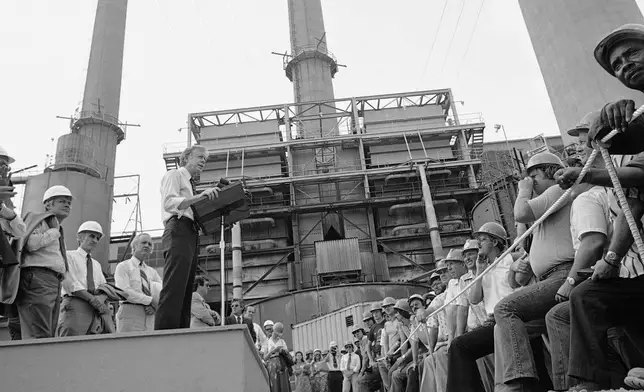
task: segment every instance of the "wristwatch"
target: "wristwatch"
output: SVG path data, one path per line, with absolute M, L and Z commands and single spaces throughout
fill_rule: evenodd
M 608 251 L 604 257 L 604 261 L 611 266 L 615 268 L 619 267 L 619 261 L 618 257 L 616 253 L 612 251 Z
M 575 279 L 574 278 L 569 276 L 569 277 L 566 278 L 567 283 L 571 286 L 573 286 L 577 283 Z

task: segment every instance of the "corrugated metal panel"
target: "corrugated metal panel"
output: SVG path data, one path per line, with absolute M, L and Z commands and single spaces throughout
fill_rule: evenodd
M 317 270 L 318 274 L 331 273 L 341 271 L 352 271 L 361 270 L 361 264 L 359 250 L 358 238 L 349 238 L 347 239 L 315 242 L 317 265 Z
M 294 325 L 292 329 L 293 346 L 293 350 L 298 351 L 304 351 L 310 349 L 326 349 L 331 341 L 335 341 L 341 346 L 345 344 L 349 340 L 353 342 L 353 338 L 351 331 L 355 324 L 362 325 L 362 315 L 364 311 L 370 309 L 371 303 L 360 303 L 320 317 L 315 319 Z

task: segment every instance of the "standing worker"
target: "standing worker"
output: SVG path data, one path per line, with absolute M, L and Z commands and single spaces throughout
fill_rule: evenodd
M 118 264 L 114 274 L 115 284 L 127 294 L 127 301 L 122 302 L 116 315 L 116 322 L 117 332 L 148 331 L 154 330 L 155 311 L 158 306 L 158 297 L 154 296 L 153 283 L 161 284 L 161 279 L 157 271 L 146 264 L 153 247 L 151 236 L 146 233 L 139 233 L 132 242 L 133 254 L 131 258 Z
M 25 216 L 26 236 L 22 238 L 18 246 L 17 256 L 21 263 L 20 280 L 15 303 L 17 307 L 20 320 L 22 340 L 54 337 L 59 314 L 61 284 L 68 270 L 68 265 L 64 239 L 64 233 L 61 223 L 71 213 L 72 195 L 69 189 L 60 185 L 55 185 L 46 190 L 43 197 L 45 213 L 34 213 L 28 212 Z
M 219 190 L 216 186 L 197 194 L 193 177 L 201 173 L 208 158 L 208 152 L 204 146 L 194 145 L 184 150 L 180 157 L 180 168 L 168 171 L 161 180 L 162 216 L 165 227 L 162 239 L 163 253 L 165 261 L 163 284 L 155 320 L 155 330 L 182 328 L 190 328 L 191 302 L 194 279 L 197 270 L 198 242 L 199 231 L 190 207 L 199 201 L 205 199 L 214 200 L 218 195 Z
M 87 221 L 80 225 L 77 234 L 79 246 L 76 250 L 67 252 L 67 258 L 69 265 L 68 277 L 62 285 L 62 293 L 63 297 L 57 334 L 59 336 L 75 336 L 101 333 L 102 329 L 90 332 L 94 319 L 109 313 L 109 308 L 97 295 L 97 287 L 107 282 L 102 272 L 100 263 L 91 257 L 91 252 L 95 249 L 103 235 L 101 224 L 94 221 Z

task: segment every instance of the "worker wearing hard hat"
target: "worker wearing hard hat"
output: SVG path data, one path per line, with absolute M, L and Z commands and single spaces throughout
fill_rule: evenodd
M 475 304 L 483 302 L 489 320 L 482 326 L 457 337 L 451 342 L 448 354 L 447 390 L 483 390 L 476 363 L 478 359 L 495 352 L 494 314 L 497 304 L 513 292 L 508 281 L 508 274 L 513 261 L 512 255 L 508 254 L 496 264 L 493 268 L 474 284 L 469 293 L 470 303 Z M 484 224 L 474 233 L 479 245 L 479 261 L 476 268 L 476 276 L 481 275 L 489 265 L 482 261 L 486 259 L 493 263 L 505 249 L 507 244 L 507 234 L 504 228 L 496 222 L 489 222 Z
M 208 158 L 208 151 L 204 146 L 196 145 L 184 150 L 180 158 L 180 168 L 171 170 L 166 173 L 161 181 L 162 219 L 165 227 L 163 237 L 163 253 L 165 261 L 163 284 L 155 320 L 155 330 L 182 328 L 189 328 L 191 315 L 191 302 L 193 283 L 197 269 L 197 264 L 199 232 L 191 206 L 200 201 L 207 199 L 214 200 L 218 195 L 218 187 L 213 187 L 197 194 L 193 179 L 197 175 L 202 172 Z
M 384 328 L 386 320 L 384 314 L 381 302 L 375 302 L 370 306 L 370 311 L 374 319 L 374 324 L 370 329 L 367 337 L 370 343 L 369 357 L 372 364 L 378 364 L 378 369 L 384 386 L 387 387 L 387 378 L 388 370 L 385 361 L 377 361 L 385 354 L 382 349 L 381 343 L 382 331 Z
M 157 271 L 145 263 L 152 253 L 153 247 L 151 236 L 146 233 L 140 233 L 132 240 L 132 257 L 116 265 L 114 276 L 116 286 L 127 293 L 127 300 L 120 304 L 116 317 L 117 332 L 148 331 L 154 330 L 154 321 L 156 309 L 158 305 L 159 292 L 162 285 L 161 279 Z
M 644 299 L 644 286 L 642 282 L 644 274 L 644 266 L 639 257 L 631 257 L 633 240 L 624 212 L 620 211 L 615 220 L 612 237 L 605 256 L 595 264 L 591 282 L 583 282 L 570 295 L 571 339 L 569 376 L 591 389 L 604 389 L 607 379 L 606 353 L 602 344 L 607 326 L 620 326 L 621 322 L 610 315 L 623 313 L 620 309 L 638 308 Z M 635 102 L 631 100 L 619 100 L 605 105 L 601 110 L 600 115 L 591 125 L 588 138 L 597 142 L 613 129 L 620 131 L 607 143 L 599 143 L 607 147 L 609 154 L 638 154 L 623 167 L 616 168 L 616 174 L 627 198 L 627 203 L 636 222 L 642 219 L 644 203 L 644 161 L 644 115 L 634 118 Z M 609 73 L 630 89 L 644 92 L 644 25 L 628 24 L 620 27 L 603 38 L 596 47 L 594 53 L 596 61 Z M 613 186 L 606 170 L 591 169 L 582 181 L 601 186 Z M 643 369 L 630 372 L 624 383 L 637 389 L 644 388 Z M 619 272 L 628 270 L 628 280 Z M 589 365 L 587 358 L 598 358 Z M 611 284 L 606 284 L 605 279 L 610 279 Z
M 59 315 L 61 284 L 68 270 L 68 265 L 64 237 L 64 233 L 61 223 L 71 213 L 72 195 L 68 188 L 60 185 L 55 185 L 46 190 L 43 197 L 44 213 L 29 212 L 25 215 L 26 233 L 19 243 L 16 256 L 21 261 L 20 278 L 15 301 L 17 306 L 20 319 L 22 339 L 46 338 L 54 336 Z
M 400 344 L 400 340 L 398 334 L 397 319 L 396 321 L 394 307 L 396 300 L 390 296 L 383 299 L 383 300 L 381 305 L 385 314 L 385 323 L 381 333 L 381 348 L 385 356 L 390 357 L 394 355 L 394 353 L 398 348 Z M 386 387 L 388 388 L 389 383 L 385 383 Z
M 68 279 L 62 284 L 62 299 L 59 323 L 57 332 L 57 336 L 73 336 L 103 333 L 103 328 L 90 329 L 94 321 L 102 315 L 109 313 L 109 309 L 104 299 L 98 296 L 97 288 L 102 284 L 107 283 L 102 271 L 100 263 L 91 257 L 91 253 L 96 247 L 103 236 L 102 226 L 97 222 L 93 221 L 86 221 L 79 226 L 77 233 L 79 247 L 75 250 L 66 252 L 69 265 Z
M 400 355 L 395 361 L 391 367 L 389 374 L 391 375 L 391 391 L 404 391 L 411 376 L 417 376 L 417 373 L 411 372 L 414 367 L 413 357 L 410 343 L 412 326 L 410 320 L 413 313 L 407 299 L 399 299 L 394 306 L 395 316 L 398 321 L 398 333 L 402 341 L 400 349 Z
M 7 152 L 4 148 L 0 146 L 0 228 L 4 233 L 10 237 L 17 238 L 21 237 L 25 234 L 26 226 L 22 219 L 13 211 L 13 204 L 10 199 L 15 195 L 15 189 L 10 183 L 10 172 L 11 168 L 9 165 L 15 161 Z M 5 264 L 9 257 L 4 254 L 5 249 L 0 244 L 1 257 L 0 264 Z
M 457 320 L 456 337 L 464 333 L 472 330 L 484 324 L 487 320 L 487 316 L 483 303 L 471 304 L 469 300 L 469 289 L 465 293 L 458 297 L 456 301 L 457 309 Z M 479 242 L 475 239 L 467 240 L 463 248 L 463 256 L 464 262 L 468 270 L 466 274 L 462 275 L 459 281 L 459 291 L 465 289 L 473 280 L 475 276 L 479 249 Z
M 570 196 L 561 208 L 548 216 L 534 231 L 530 252 L 530 266 L 537 282 L 521 288 L 499 301 L 494 310 L 494 314 L 498 330 L 495 353 L 495 364 L 501 364 L 503 378 L 495 383 L 504 383 L 511 388 L 515 384 L 523 381 L 536 382 L 538 375 L 531 349 L 530 338 L 526 324 L 538 320 L 543 320 L 547 312 L 560 301 L 567 300 L 570 292 L 576 283 L 577 275 L 573 273 L 575 280 L 569 280 L 575 255 L 570 227 L 571 205 Z M 519 182 L 519 190 L 514 209 L 516 221 L 528 224 L 542 217 L 564 194 L 564 190 L 556 183 L 555 174 L 564 167 L 558 157 L 551 153 L 545 152 L 533 156 L 528 163 L 528 176 Z

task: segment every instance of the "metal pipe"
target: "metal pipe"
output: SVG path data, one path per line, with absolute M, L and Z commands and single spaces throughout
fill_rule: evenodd
M 268 187 L 263 187 L 259 188 L 253 188 L 249 189 L 249 192 L 252 193 L 258 193 L 262 192 L 269 193 L 271 197 L 272 195 L 273 197 L 274 192 L 272 188 Z
M 244 219 L 239 222 L 243 225 L 248 225 L 264 223 L 270 223 L 271 227 L 275 227 L 275 220 L 272 218 L 264 217 L 266 218 L 262 218 Z
M 427 224 L 425 223 L 420 223 L 416 224 L 413 224 L 397 226 L 392 229 L 392 235 L 395 235 L 398 231 L 403 230 L 426 228 L 427 228 Z
M 417 167 L 418 172 L 421 179 L 423 199 L 425 207 L 426 216 L 434 258 L 436 259 L 444 257 L 444 253 L 439 232 L 439 228 L 430 190 L 426 176 L 425 165 L 420 163 Z
M 242 292 L 243 287 L 242 282 L 242 260 L 241 237 L 241 227 L 239 223 L 235 223 L 232 227 L 232 262 L 233 272 L 232 270 L 233 278 L 233 298 L 242 298 L 243 293 Z
M 407 179 L 418 176 L 417 175 L 417 173 L 405 173 L 401 174 L 393 174 L 386 176 L 384 181 L 385 185 L 391 180 L 401 178 Z
M 391 217 L 396 210 L 400 209 L 415 208 L 421 207 L 425 204 L 421 201 L 419 202 L 414 202 L 394 205 L 389 208 L 389 214 Z
M 248 246 L 255 245 L 268 244 L 272 245 L 272 249 L 273 248 L 277 247 L 277 243 L 275 240 L 269 239 L 265 239 L 261 240 L 243 241 L 243 246 L 244 248 Z
M 225 326 L 225 317 L 226 295 L 225 282 L 226 284 L 225 267 L 225 240 L 224 236 L 225 232 L 225 220 L 223 215 L 221 219 L 220 236 L 220 299 L 221 303 L 220 306 L 221 326 Z

